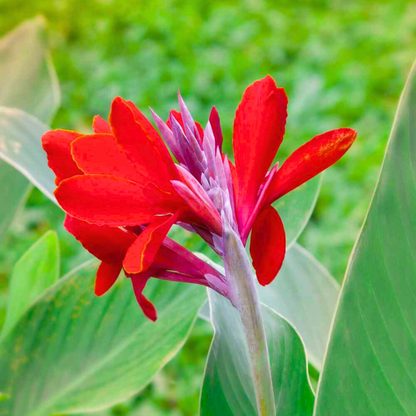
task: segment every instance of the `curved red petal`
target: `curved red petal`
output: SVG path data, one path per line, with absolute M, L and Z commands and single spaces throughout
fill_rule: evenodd
M 101 226 L 88 223 L 67 215 L 64 222 L 64 226 L 83 246 L 87 250 L 96 257 L 102 261 L 108 263 L 117 263 L 121 264 L 129 247 L 133 244 L 136 239 L 136 235 L 132 232 L 123 230 L 117 227 Z
M 101 296 L 107 292 L 113 285 L 116 281 L 122 269 L 121 263 L 115 264 L 102 262 L 99 267 L 97 271 L 95 283 L 95 293 L 97 296 Z
M 154 219 L 153 215 L 153 211 L 148 201 L 143 198 L 142 193 L 142 186 L 134 182 L 125 179 L 107 175 L 82 175 L 63 180 L 55 191 L 55 195 L 60 205 L 69 215 L 87 222 L 98 225 L 122 226 L 131 225 L 139 225 L 149 223 Z
M 153 182 L 162 189 L 171 189 L 170 180 L 177 178 L 177 172 L 172 158 L 164 143 L 156 131 L 147 119 L 135 108 L 133 108 L 131 103 L 125 101 L 118 96 L 112 103 L 111 113 L 109 117 L 112 131 L 117 142 L 130 160 L 139 170 Z
M 96 115 L 93 120 L 93 125 L 92 125 L 94 133 L 104 133 L 111 134 L 111 130 L 110 126 L 108 122 L 98 115 Z
M 132 180 L 139 183 L 148 179 L 142 175 L 130 161 L 125 154 L 120 148 L 111 134 L 94 134 L 92 135 L 86 135 L 79 137 L 71 143 L 72 155 L 79 168 L 86 174 L 108 174 L 119 177 Z
M 123 262 L 123 266 L 127 273 L 133 274 L 140 273 L 148 269 L 153 263 L 163 241 L 174 223 L 178 221 L 181 211 L 178 211 L 174 214 L 154 221 L 139 235 L 133 245 L 129 249 Z
M 143 273 L 137 274 L 130 276 L 132 283 L 136 299 L 138 303 L 146 317 L 155 322 L 157 319 L 157 312 L 154 306 L 142 293 L 148 281 L 151 276 L 151 272 L 145 272 Z
M 72 158 L 71 151 L 71 142 L 81 135 L 80 133 L 74 131 L 62 130 L 52 130 L 45 133 L 42 137 L 42 146 L 47 154 L 48 162 L 48 166 L 52 169 L 56 176 L 55 183 L 58 185 L 63 180 L 82 173 Z
M 266 203 L 270 203 L 281 197 L 309 180 L 339 160 L 347 151 L 351 146 L 356 138 L 357 132 L 348 128 L 336 129 L 317 136 L 312 139 L 303 145 L 290 155 L 277 172 L 270 185 L 268 192 Z
M 135 106 L 133 102 L 129 101 L 124 102 L 129 106 L 132 111 L 137 122 L 156 146 L 161 154 L 163 158 L 170 159 L 170 155 L 159 134 L 155 128 L 152 124 L 139 109 Z
M 267 205 L 259 214 L 254 223 L 252 230 L 250 246 L 250 253 L 252 257 L 253 266 L 256 272 L 259 283 L 264 286 L 272 282 L 282 266 L 286 251 L 286 240 L 284 227 L 281 219 L 279 215 L 273 207 Z
M 215 139 L 216 146 L 221 150 L 222 149 L 223 137 L 220 120 L 218 112 L 215 106 L 213 106 L 209 117 L 209 121 L 211 125 Z
M 287 98 L 283 88 L 277 88 L 273 77 L 267 76 L 248 87 L 244 93 L 242 100 L 238 107 L 234 121 L 233 142 L 234 155 L 238 180 L 237 206 L 240 227 L 243 226 L 255 204 L 258 190 L 270 166 L 283 139 L 287 115 Z

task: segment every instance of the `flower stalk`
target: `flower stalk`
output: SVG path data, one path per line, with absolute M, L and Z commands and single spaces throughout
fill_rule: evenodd
M 257 407 L 259 416 L 273 416 L 276 414 L 267 342 L 256 285 L 255 284 L 255 277 L 246 251 L 240 238 L 230 226 L 224 225 L 223 244 L 224 242 L 224 261 L 226 274 L 229 284 L 231 300 L 238 310 L 242 321 L 246 337 L 248 347 L 250 363 L 253 376 Z

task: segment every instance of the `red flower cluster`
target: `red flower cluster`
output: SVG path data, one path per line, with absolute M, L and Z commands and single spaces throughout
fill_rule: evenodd
M 43 137 L 43 146 L 48 155 L 49 165 L 56 175 L 56 198 L 68 215 L 64 225 L 90 252 L 103 262 L 97 272 L 96 295 L 104 294 L 116 280 L 122 268 L 132 280 L 138 302 L 148 317 L 156 319 L 155 309 L 141 293 L 149 277 L 203 284 L 229 297 L 226 278 L 182 247 L 166 237 L 173 223 L 200 234 L 218 254 L 222 255 L 222 225 L 225 220 L 238 232 L 244 244 L 252 230 L 250 250 L 259 281 L 263 285 L 270 283 L 279 271 L 285 255 L 285 235 L 282 222 L 271 203 L 307 181 L 337 161 L 351 147 L 357 132 L 346 128 L 328 132 L 314 138 L 294 152 L 279 169 L 276 165 L 269 169 L 283 139 L 287 114 L 287 99 L 283 88 L 277 88 L 273 79 L 268 76 L 248 87 L 236 112 L 233 139 L 235 167 L 222 152 L 222 134 L 217 111 L 213 108 L 206 129 L 194 122 L 180 96 L 181 113 L 172 111 L 166 124 L 154 113 L 155 122 L 164 140 L 153 126 L 133 104 L 118 97 L 113 101 L 108 123 L 97 115 L 93 123 L 94 134 L 84 135 L 73 131 L 57 130 L 47 132 Z M 175 165 L 166 143 L 178 161 Z

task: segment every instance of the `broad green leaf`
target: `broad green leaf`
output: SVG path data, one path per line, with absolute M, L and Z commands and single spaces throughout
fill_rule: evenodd
M 46 34 L 45 22 L 43 18 L 39 17 L 24 23 L 0 40 L 0 106 L 19 108 L 47 123 L 50 122 L 60 104 L 60 95 L 58 81 L 49 55 Z M 0 239 L 10 224 L 18 207 L 25 201 L 31 187 L 28 181 L 24 177 L 5 161 L 0 160 L 0 177 L 2 200 L 0 207 Z M 11 139 L 14 143 L 16 138 L 8 138 L 3 130 L 2 124 L 0 122 L 0 136 L 1 140 L 0 151 Z M 41 137 L 36 137 L 36 146 L 39 142 Z
M 4 161 L 0 159 L 0 187 L 2 198 L 0 205 L 0 240 L 4 235 L 20 207 L 23 206 L 31 189 L 30 185 L 25 177 L 15 170 L 15 168 Z
M 46 32 L 46 23 L 43 17 L 38 17 L 25 22 L 1 39 L 0 44 L 0 106 L 18 108 L 36 117 L 45 123 L 50 122 L 60 104 L 60 94 L 58 81 L 50 57 Z
M 152 279 L 144 293 L 155 303 L 159 316 L 158 322 L 154 323 L 145 318 L 136 302 L 129 278 L 121 278 L 108 294 L 98 299 L 94 294 L 94 277 L 97 263 L 93 261 L 87 263 L 60 280 L 43 294 L 21 319 L 12 331 L 0 345 L 0 390 L 8 394 L 10 398 L 0 405 L 7 406 L 7 415 L 12 416 L 38 416 L 63 413 L 75 413 L 102 409 L 126 399 L 141 390 L 163 366 L 177 353 L 187 338 L 206 295 L 204 288 L 195 285 L 175 283 Z
M 299 332 L 306 346 L 308 359 L 317 369 L 321 370 L 331 324 L 335 310 L 339 292 L 339 285 L 324 267 L 306 250 L 298 244 L 294 244 L 287 254 L 282 268 L 275 280 L 270 285 L 263 287 L 258 285 L 259 295 L 262 302 L 278 312 L 291 322 Z
M 209 289 L 209 296 L 214 328 L 214 337 L 209 353 L 201 395 L 200 412 L 201 416 L 219 415 L 224 416 L 257 416 L 253 382 L 250 368 L 247 345 L 241 320 L 237 311 L 229 301 Z M 262 305 L 263 314 L 271 363 L 272 378 L 276 404 L 276 414 L 284 416 L 299 415 L 312 415 L 314 398 L 307 374 L 307 365 L 304 347 L 300 338 L 292 326 L 282 317 L 267 306 Z
M 315 178 L 289 193 L 274 203 L 273 206 L 279 213 L 282 219 L 285 229 L 286 234 L 287 248 L 290 248 L 296 241 L 304 229 L 308 222 L 315 206 L 320 190 L 323 175 Z
M 54 174 L 48 166 L 46 154 L 43 150 L 41 144 L 41 137 L 49 128 L 34 117 L 21 110 L 8 108 L 4 107 L 0 107 L 0 156 L 11 165 L 23 174 L 48 197 L 55 202 L 53 194 L 55 187 L 54 178 Z
M 369 416 L 416 415 L 416 409 L 416 217 L 415 213 L 416 203 L 416 65 L 414 65 L 401 98 L 378 182 L 369 211 L 349 265 L 334 323 L 323 371 L 318 389 L 316 415 L 364 415 Z
M 335 310 L 340 288 L 338 283 L 320 263 L 306 250 L 298 244 L 294 244 L 288 251 L 282 268 L 275 280 L 269 285 L 265 287 L 258 285 L 259 295 L 262 302 L 286 318 L 299 332 L 306 346 L 308 359 L 317 370 L 321 370 L 331 324 Z M 199 315 L 202 319 L 210 320 L 210 313 L 209 304 L 207 301 L 200 310 Z M 202 258 L 215 266 L 224 274 L 223 269 L 209 260 L 205 255 L 197 254 Z
M 52 232 L 48 232 L 41 238 L 19 259 L 14 268 L 9 286 L 8 305 L 4 326 L 0 337 L 3 338 L 7 335 L 30 305 L 42 294 L 44 290 L 56 282 L 59 277 L 59 269 L 60 265 L 59 256 L 59 248 L 56 233 Z

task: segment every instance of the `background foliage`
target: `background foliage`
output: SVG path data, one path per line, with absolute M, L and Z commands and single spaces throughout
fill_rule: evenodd
M 169 109 L 176 106 L 176 88 L 180 88 L 195 117 L 204 124 L 211 104 L 216 104 L 222 118 L 228 150 L 231 150 L 232 119 L 244 88 L 254 80 L 269 73 L 287 90 L 290 104 L 286 138 L 279 161 L 309 138 L 326 130 L 343 126 L 353 127 L 359 131 L 358 140 L 346 157 L 326 173 L 317 207 L 310 223 L 300 240 L 332 273 L 338 280 L 342 279 L 349 254 L 371 197 L 400 92 L 413 60 L 416 37 L 416 5 L 406 1 L 330 1 L 298 2 L 249 0 L 238 2 L 212 0 L 208 3 L 189 0 L 117 1 L 43 0 L 0 0 L 0 34 L 4 34 L 23 20 L 41 13 L 49 21 L 52 55 L 62 90 L 62 106 L 51 126 L 89 131 L 92 115 L 107 115 L 111 100 L 116 94 L 131 99 L 146 112 L 149 105 L 165 118 Z M 205 357 L 211 338 L 211 329 L 199 319 L 192 336 L 182 352 L 139 397 L 112 410 L 112 414 L 194 415 L 196 410 Z M 62 256 L 62 274 L 80 263 L 85 254 L 61 228 L 63 213 L 35 189 L 0 246 L 0 283 L 3 293 L 15 262 L 38 237 L 51 228 L 58 231 Z M 6 299 L 3 294 L 0 307 L 4 310 Z M 190 249 L 198 248 L 194 241 L 189 241 Z

